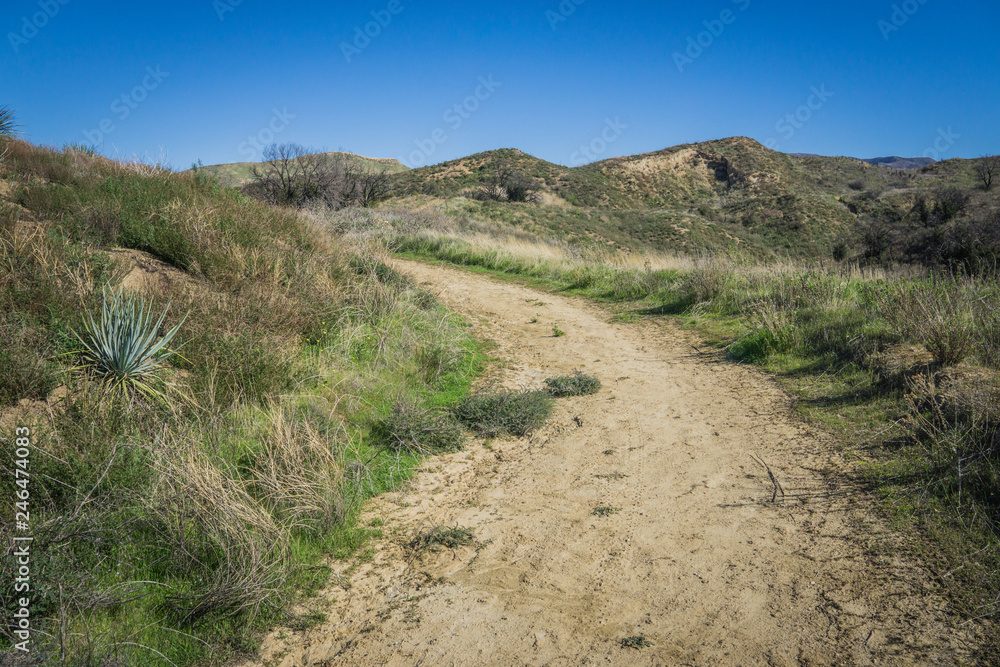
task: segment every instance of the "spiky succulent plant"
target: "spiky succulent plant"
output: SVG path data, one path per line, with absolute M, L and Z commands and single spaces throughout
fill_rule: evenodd
M 19 133 L 17 129 L 20 126 L 15 123 L 15 114 L 13 109 L 5 105 L 0 105 L 0 137 L 13 137 Z
M 185 321 L 187 316 L 161 337 L 157 336 L 170 304 L 164 310 L 154 322 L 154 313 L 144 298 L 118 290 L 104 290 L 100 318 L 96 320 L 92 312 L 84 324 L 84 335 L 74 332 L 85 349 L 83 367 L 93 372 L 111 389 L 127 392 L 135 390 L 150 398 L 164 396 L 153 385 L 157 372 L 177 351 L 167 347 Z

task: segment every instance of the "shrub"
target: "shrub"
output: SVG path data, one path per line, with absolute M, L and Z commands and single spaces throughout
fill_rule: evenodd
M 355 203 L 363 207 L 368 207 L 387 197 L 391 191 L 389 173 L 384 169 L 378 170 L 360 166 L 339 155 L 317 152 L 296 144 L 272 144 L 265 148 L 263 161 L 251 169 L 252 181 L 242 189 L 245 194 L 269 203 L 302 208 L 314 204 L 336 209 Z
M 974 348 L 975 341 L 973 324 L 966 314 L 937 312 L 926 322 L 923 337 L 925 347 L 937 363 L 943 366 L 951 366 L 959 364 L 967 358 Z
M 437 341 L 420 348 L 416 356 L 417 363 L 423 379 L 428 386 L 435 386 L 443 378 L 459 369 L 464 359 L 464 350 L 448 341 Z
M 267 333 L 247 327 L 237 332 L 212 332 L 206 323 L 201 335 L 192 337 L 187 343 L 186 354 L 195 372 L 195 387 L 212 404 L 222 407 L 241 401 L 253 402 L 266 400 L 289 388 L 295 380 L 297 368 L 293 354 L 286 342 Z
M 517 392 L 506 390 L 475 393 L 462 401 L 452 410 L 458 420 L 480 435 L 491 437 L 509 435 L 522 437 L 528 435 L 545 423 L 552 411 L 555 399 L 545 391 L 527 391 Z
M 389 415 L 378 422 L 373 430 L 374 437 L 384 445 L 396 451 L 424 451 L 449 452 L 462 450 L 465 443 L 465 435 L 460 425 L 452 415 L 423 408 L 411 400 L 398 400 Z
M 505 200 L 517 203 L 536 201 L 540 184 L 534 179 L 516 170 L 510 162 L 502 160 L 496 162 L 486 169 L 481 179 L 481 188 L 476 192 L 477 197 L 484 200 L 501 201 Z
M 725 267 L 716 262 L 700 262 L 694 269 L 690 271 L 677 288 L 677 305 L 684 310 L 701 304 L 710 302 L 720 295 L 726 287 L 727 281 L 727 272 Z
M 950 366 L 958 364 L 972 353 L 976 345 L 976 323 L 970 306 L 965 299 L 961 286 L 955 284 L 931 285 L 909 284 L 903 283 L 878 298 L 877 310 L 893 329 L 903 337 L 922 344 L 940 366 Z
M 577 370 L 573 375 L 549 378 L 545 382 L 548 393 L 555 397 L 564 397 L 590 395 L 598 393 L 602 386 L 601 382 L 597 377 L 585 374 Z
M 15 320 L 0 320 L 0 338 L 5 342 L 0 348 L 0 368 L 4 369 L 0 375 L 0 406 L 12 405 L 25 398 L 43 400 L 58 385 L 57 366 L 47 359 L 45 350 L 50 346 L 42 332 Z
M 911 380 L 906 401 L 909 409 L 908 420 L 913 436 L 922 449 L 917 463 L 921 467 L 920 476 L 928 487 L 937 487 L 939 493 L 952 498 L 958 506 L 969 505 L 987 513 L 990 521 L 996 521 L 1000 514 L 1000 503 L 995 496 L 1000 480 L 1000 400 L 996 374 L 973 369 L 953 370 L 940 371 L 932 376 L 922 375 Z
M 780 354 L 790 351 L 796 344 L 796 328 L 789 313 L 776 307 L 770 302 L 759 304 L 754 315 L 755 328 L 750 334 L 732 344 L 729 349 L 730 355 L 736 359 L 746 361 L 760 361 L 773 354 Z

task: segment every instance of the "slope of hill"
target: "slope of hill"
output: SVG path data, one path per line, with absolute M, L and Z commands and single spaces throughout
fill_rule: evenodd
M 408 279 L 385 265 L 386 251 L 337 236 L 304 213 L 264 205 L 201 176 L 110 160 L 73 149 L 54 151 L 0 136 L 0 433 L 30 435 L 32 542 L 30 659 L 22 661 L 11 647 L 12 634 L 0 631 L 0 664 L 63 665 L 221 664 L 253 648 L 256 634 L 277 621 L 294 617 L 288 607 L 304 592 L 325 582 L 327 554 L 346 555 L 362 547 L 372 530 L 355 520 L 366 498 L 404 481 L 421 458 L 406 446 L 392 448 L 382 426 L 405 403 L 408 429 L 417 413 L 444 407 L 462 397 L 478 366 L 476 348 L 463 325 Z M 15 448 L 0 447 L 2 516 L 15 516 L 14 478 Z M 14 581 L 0 584 L 0 608 L 15 609 Z M 0 539 L 12 545 L 14 522 L 0 522 Z M 184 348 L 181 356 L 165 353 L 156 342 Z M 157 336 L 175 326 L 173 342 Z M 337 388 L 349 384 L 350 401 Z

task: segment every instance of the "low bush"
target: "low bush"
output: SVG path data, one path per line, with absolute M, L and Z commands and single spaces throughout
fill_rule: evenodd
M 602 387 L 602 383 L 596 376 L 588 375 L 580 371 L 576 371 L 572 375 L 549 378 L 545 382 L 548 393 L 555 397 L 565 397 L 589 395 L 598 393 Z
M 12 317 L 0 319 L 0 338 L 4 343 L 0 348 L 0 394 L 0 407 L 15 404 L 22 399 L 44 400 L 59 383 L 58 367 L 51 359 L 53 348 L 43 331 L 29 326 L 24 322 Z
M 421 407 L 412 400 L 398 400 L 388 415 L 376 424 L 373 432 L 374 438 L 395 451 L 448 452 L 461 450 L 465 443 L 465 435 L 460 425 L 452 415 Z
M 904 338 L 920 343 L 933 357 L 935 362 L 942 366 L 953 366 L 965 360 L 975 349 L 977 341 L 975 320 L 972 309 L 965 296 L 966 287 L 959 283 L 942 284 L 900 283 L 885 291 L 878 303 L 879 315 L 887 321 L 894 330 Z
M 523 391 L 495 390 L 476 393 L 466 398 L 453 408 L 453 412 L 460 421 L 473 431 L 482 436 L 493 437 L 508 435 L 520 437 L 527 436 L 545 423 L 554 407 L 554 400 L 548 392 L 540 391 Z

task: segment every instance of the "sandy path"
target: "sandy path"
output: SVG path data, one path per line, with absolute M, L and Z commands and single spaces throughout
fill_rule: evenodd
M 601 377 L 605 388 L 596 396 L 561 400 L 552 423 L 529 440 L 496 442 L 432 461 L 408 490 L 380 500 L 370 513 L 387 524 L 373 560 L 350 571 L 339 562 L 340 582 L 311 605 L 329 615 L 327 623 L 302 633 L 279 631 L 266 642 L 261 665 L 788 665 L 959 664 L 969 641 L 968 631 L 949 627 L 945 607 L 926 574 L 896 556 L 891 535 L 864 511 L 865 502 L 847 489 L 833 488 L 818 471 L 831 466 L 830 445 L 789 412 L 789 399 L 761 373 L 694 351 L 691 336 L 664 320 L 620 325 L 598 306 L 453 269 L 400 261 L 399 266 L 473 321 L 481 334 L 497 342 L 509 364 L 503 379 L 507 385 L 538 387 L 546 377 L 582 368 Z M 470 526 L 484 546 L 412 559 L 400 547 L 406 532 L 437 524 Z M 654 645 L 641 649 L 621 648 L 620 639 L 642 634 Z M 773 503 L 774 485 L 757 457 L 770 466 L 786 494 Z M 621 509 L 605 519 L 591 513 L 599 504 Z M 552 337 L 553 323 L 568 335 Z

